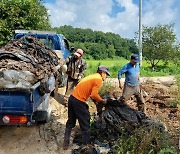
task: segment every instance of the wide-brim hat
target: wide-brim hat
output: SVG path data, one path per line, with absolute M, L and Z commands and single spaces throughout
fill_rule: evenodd
M 138 54 L 134 54 L 131 56 L 131 60 L 133 60 L 135 62 L 140 62 L 140 59 Z
M 77 49 L 75 53 L 73 54 L 76 55 L 77 57 L 81 57 L 82 56 L 84 51 L 81 49 Z
M 111 76 L 110 72 L 109 71 L 108 67 L 104 66 L 99 66 L 98 69 L 99 71 L 103 71 L 104 72 L 109 76 Z
M 77 57 L 81 57 L 82 56 L 78 53 L 76 52 L 73 54 L 77 56 Z

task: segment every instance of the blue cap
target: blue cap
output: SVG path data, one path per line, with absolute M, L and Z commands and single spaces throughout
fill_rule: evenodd
M 99 66 L 98 68 L 98 72 L 99 71 L 107 72 L 105 73 L 109 76 L 111 76 L 109 70 L 109 68 L 105 66 Z
M 134 54 L 131 56 L 131 60 L 133 60 L 135 62 L 140 62 L 140 59 L 138 54 Z

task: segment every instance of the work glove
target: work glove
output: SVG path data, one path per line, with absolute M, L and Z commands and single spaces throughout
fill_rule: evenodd
M 81 80 L 82 78 L 82 76 L 78 76 L 78 80 Z
M 67 65 L 65 64 L 61 66 L 61 70 L 63 74 L 66 74 L 67 70 Z
M 119 88 L 122 89 L 122 85 L 120 79 L 118 80 L 119 82 Z
M 106 105 L 107 103 L 107 99 L 103 99 L 102 104 Z
M 78 78 L 78 82 L 80 82 L 82 78 L 82 76 L 78 76 L 77 80 Z

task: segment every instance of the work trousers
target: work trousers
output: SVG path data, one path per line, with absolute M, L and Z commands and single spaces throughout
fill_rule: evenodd
M 140 86 L 141 85 L 132 86 L 126 83 L 125 82 L 122 96 L 120 99 L 120 100 L 125 102 L 130 99 L 131 96 L 134 95 L 135 95 L 135 96 L 137 100 L 137 104 L 138 110 L 144 112 L 145 107 L 144 100 Z
M 66 128 L 71 129 L 74 127 L 75 127 L 76 122 L 76 118 L 78 120 L 80 127 L 81 131 L 89 131 L 90 127 L 90 119 L 89 106 L 84 102 L 80 101 L 71 95 L 69 98 L 68 103 L 68 119 L 66 124 Z
M 78 83 L 78 79 L 73 79 L 70 77 L 68 77 L 66 86 L 66 90 L 64 98 L 64 104 L 67 104 L 68 103 L 68 99 L 75 87 Z

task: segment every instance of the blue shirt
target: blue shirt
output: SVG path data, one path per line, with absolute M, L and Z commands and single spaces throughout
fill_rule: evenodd
M 138 79 L 140 70 L 139 69 L 139 64 L 136 64 L 134 67 L 131 63 L 127 63 L 127 64 L 123 66 L 123 67 L 118 73 L 118 79 L 121 79 L 123 73 L 124 74 L 125 72 L 125 82 L 129 84 L 130 85 L 135 86 L 139 84 L 139 80 Z

